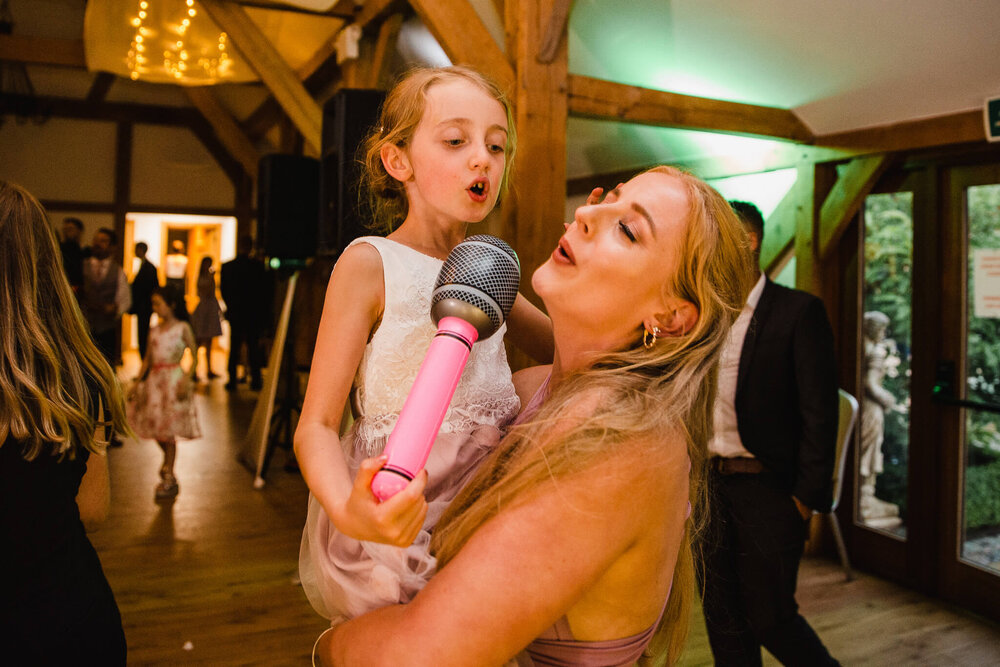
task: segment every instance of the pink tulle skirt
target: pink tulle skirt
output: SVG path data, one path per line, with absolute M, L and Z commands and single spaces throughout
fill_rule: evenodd
M 493 426 L 482 426 L 469 433 L 441 433 L 436 440 L 426 466 L 429 476 L 425 494 L 429 506 L 424 525 L 413 544 L 405 548 L 358 540 L 343 535 L 333 526 L 319 502 L 310 493 L 308 511 L 300 549 L 299 569 L 300 579 L 308 599 L 317 612 L 335 623 L 390 604 L 410 602 L 435 572 L 436 560 L 429 552 L 431 532 L 446 508 L 483 459 L 499 443 L 500 431 Z M 361 461 L 368 455 L 359 453 L 349 464 L 352 473 L 356 473 Z M 353 452 L 364 452 L 367 448 L 355 443 L 353 431 L 344 438 L 354 443 Z

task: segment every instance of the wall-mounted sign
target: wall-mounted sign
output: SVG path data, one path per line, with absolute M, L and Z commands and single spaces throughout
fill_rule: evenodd
M 1000 318 L 1000 250 L 992 249 L 977 249 L 973 251 L 974 305 L 974 315 L 978 318 Z
M 993 142 L 1000 141 L 1000 97 L 987 99 L 984 104 L 984 119 L 986 136 L 987 140 Z

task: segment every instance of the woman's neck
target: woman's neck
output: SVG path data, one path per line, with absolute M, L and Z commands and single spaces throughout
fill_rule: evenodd
M 554 345 L 554 354 L 552 366 L 552 378 L 551 382 L 557 384 L 562 377 L 590 366 L 593 362 L 595 354 L 621 349 L 624 343 L 612 334 L 602 335 L 577 328 L 568 333 L 554 321 L 553 325 Z

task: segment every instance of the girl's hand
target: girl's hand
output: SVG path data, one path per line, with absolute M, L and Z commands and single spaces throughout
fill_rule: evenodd
M 181 401 L 187 400 L 191 396 L 194 384 L 193 380 L 185 374 L 177 384 L 176 391 L 176 400 Z
M 604 195 L 604 189 L 600 187 L 595 187 L 588 196 L 586 203 L 588 205 L 594 205 L 602 202 L 602 195 Z M 617 189 L 622 187 L 625 184 L 620 182 L 616 188 L 608 192 L 603 201 L 610 203 L 617 200 Z
M 345 503 L 337 527 L 348 536 L 361 540 L 378 542 L 400 547 L 410 546 L 417 537 L 427 513 L 428 506 L 423 494 L 427 481 L 427 473 L 425 469 L 401 491 L 381 504 L 371 490 L 372 480 L 388 459 L 385 455 L 367 459 L 362 462 L 350 494 Z

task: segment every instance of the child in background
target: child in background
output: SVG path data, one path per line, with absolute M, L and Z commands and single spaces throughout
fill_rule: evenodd
M 155 439 L 164 453 L 164 461 L 160 471 L 161 481 L 155 489 L 155 500 L 168 500 L 177 496 L 179 487 L 174 471 L 176 455 L 176 438 L 194 439 L 201 437 L 193 400 L 193 391 L 196 366 L 192 360 L 190 371 L 184 371 L 181 363 L 186 349 L 191 351 L 193 360 L 196 349 L 194 336 L 188 321 L 189 317 L 183 299 L 173 285 L 155 288 L 152 298 L 153 311 L 158 317 L 158 325 L 151 330 L 146 354 L 139 373 L 140 380 L 129 403 L 131 424 L 139 437 Z
M 300 557 L 300 577 L 315 610 L 334 621 L 389 604 L 409 601 L 435 571 L 435 559 L 428 553 L 430 531 L 469 474 L 499 440 L 499 430 L 517 414 L 519 405 L 502 341 L 507 326 L 473 348 L 425 470 L 402 491 L 382 504 L 371 493 L 370 481 L 386 460 L 381 454 L 437 328 L 429 317 L 432 288 L 445 257 L 466 235 L 468 224 L 486 218 L 507 186 L 516 141 L 510 106 L 501 90 L 476 71 L 461 67 L 414 70 L 398 83 L 385 99 L 379 123 L 364 143 L 365 184 L 372 201 L 375 223 L 389 236 L 357 238 L 342 254 L 330 278 L 302 412 L 295 435 L 295 453 L 311 492 Z M 549 319 L 519 294 L 509 318 L 512 341 L 538 360 L 552 359 L 552 337 Z M 356 420 L 341 442 L 340 432 L 349 396 Z

